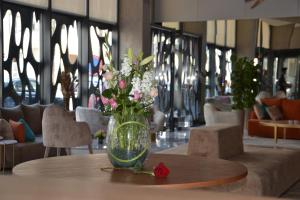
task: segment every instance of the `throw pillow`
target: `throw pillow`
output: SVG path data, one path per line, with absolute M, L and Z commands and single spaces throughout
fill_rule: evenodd
M 256 115 L 259 120 L 266 119 L 270 118 L 269 117 L 268 113 L 266 109 L 266 106 L 259 104 L 255 104 L 253 108 Z
M 9 125 L 10 123 L 15 139 L 20 143 L 24 143 L 25 141 L 25 130 L 24 126 L 21 122 L 17 122 L 12 120 L 9 120 Z
M 17 106 L 12 108 L 0 108 L 2 117 L 3 118 L 8 121 L 10 120 L 17 121 L 21 118 L 25 117 L 24 116 L 20 105 Z
M 283 116 L 280 110 L 277 106 L 269 106 L 271 107 L 267 107 L 266 109 L 268 113 L 272 120 L 279 120 L 283 119 Z
M 4 119 L 0 119 L 0 135 L 3 136 L 4 139 L 13 140 L 14 138 L 14 134 L 12 129 L 9 123 Z
M 27 123 L 35 134 L 41 134 L 42 132 L 42 120 L 40 108 L 40 104 L 36 103 L 38 104 L 29 105 L 21 104 L 21 106 L 24 116 L 24 118 L 23 118 Z
M 35 140 L 35 136 L 32 130 L 25 120 L 22 118 L 18 121 L 20 122 L 24 125 L 25 133 L 25 142 L 34 142 Z

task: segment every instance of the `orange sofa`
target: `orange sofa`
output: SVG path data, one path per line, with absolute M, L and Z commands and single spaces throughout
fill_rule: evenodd
M 274 105 L 279 107 L 283 115 L 283 120 L 300 120 L 300 100 L 277 99 L 275 98 L 269 98 L 267 99 L 262 99 L 262 103 L 267 106 L 274 106 Z M 272 138 L 274 137 L 274 128 L 272 127 L 268 127 L 261 124 L 260 124 L 259 120 L 254 112 L 252 111 L 249 118 L 248 123 L 248 132 L 249 136 L 267 137 Z M 300 129 L 294 128 L 287 128 L 286 131 L 286 138 L 289 139 L 300 139 Z M 279 138 L 283 138 L 283 130 L 282 128 L 278 128 L 278 134 Z

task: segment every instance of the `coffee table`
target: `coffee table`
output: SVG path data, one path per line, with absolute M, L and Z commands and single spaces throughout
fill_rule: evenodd
M 296 120 L 280 120 L 276 121 L 268 120 L 261 120 L 260 123 L 265 126 L 273 127 L 274 129 L 274 139 L 276 144 L 277 144 L 278 136 L 278 128 L 283 128 L 283 138 L 286 139 L 286 129 L 289 128 L 300 128 L 300 121 Z
M 175 188 L 182 189 L 208 187 L 221 185 L 239 181 L 247 176 L 247 168 L 240 163 L 218 159 L 208 159 L 197 156 L 174 155 L 154 154 L 149 156 L 145 163 L 145 170 L 152 170 L 154 166 L 161 162 L 163 162 L 171 171 L 167 178 L 158 178 L 145 174 L 134 174 L 133 172 L 126 170 L 102 170 L 100 168 L 111 167 L 111 165 L 106 154 L 95 154 L 93 155 L 86 155 L 66 156 L 43 159 L 35 160 L 23 163 L 16 166 L 13 170 L 13 174 L 18 176 L 69 179 L 95 179 L 103 183 L 122 183 L 164 188 Z

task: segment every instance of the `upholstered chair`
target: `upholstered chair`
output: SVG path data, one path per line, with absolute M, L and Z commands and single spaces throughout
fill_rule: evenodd
M 96 132 L 100 130 L 106 131 L 107 129 L 109 118 L 108 116 L 104 116 L 99 110 L 91 108 L 77 106 L 75 113 L 76 117 L 76 121 L 81 122 L 86 122 L 88 125 L 91 131 L 92 135 L 95 135 Z
M 45 109 L 43 116 L 42 124 L 43 136 L 43 143 L 46 148 L 45 152 L 44 157 L 48 157 L 49 152 L 50 148 L 57 148 L 57 156 L 59 156 L 61 148 L 65 148 L 67 155 L 70 155 L 71 153 L 70 149 L 73 147 L 88 145 L 89 151 L 92 155 L 92 140 L 90 128 L 86 122 L 76 122 L 72 113 L 66 111 L 61 107 L 53 105 Z
M 238 110 L 224 111 L 217 109 L 213 103 L 205 103 L 204 108 L 204 116 L 207 127 L 208 125 L 223 124 L 221 123 L 225 124 L 238 125 L 242 127 L 243 127 L 244 120 L 244 116 L 243 111 Z
M 165 117 L 164 113 L 158 110 L 159 109 L 154 109 L 153 118 L 151 122 L 150 123 L 151 133 L 155 133 L 159 131 L 163 131 L 164 129 Z

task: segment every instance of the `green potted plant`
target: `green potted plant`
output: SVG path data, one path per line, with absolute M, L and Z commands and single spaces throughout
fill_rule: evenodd
M 240 110 L 244 111 L 244 124 L 246 125 L 248 118 L 249 112 L 252 107 L 255 103 L 255 98 L 258 93 L 259 89 L 259 81 L 258 83 L 259 75 L 259 66 L 254 64 L 253 60 L 246 57 L 238 58 L 234 54 L 231 58 L 233 65 L 233 69 L 231 77 L 232 85 L 231 84 L 234 105 L 233 106 L 234 109 Z
M 95 134 L 95 138 L 99 139 L 98 140 L 98 144 L 103 144 L 103 142 L 106 137 L 106 132 L 105 131 L 100 129 L 101 130 L 98 130 Z

